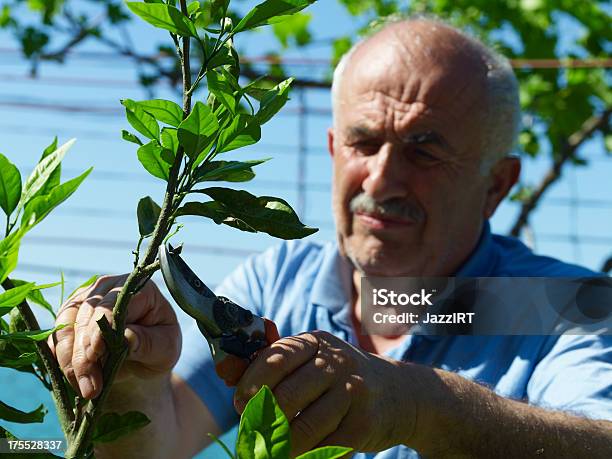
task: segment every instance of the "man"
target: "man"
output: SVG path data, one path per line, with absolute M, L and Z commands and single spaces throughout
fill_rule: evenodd
M 358 451 L 379 452 L 376 458 L 431 457 L 612 457 L 612 342 L 609 336 L 493 336 L 366 336 L 359 334 L 360 276 L 592 276 L 592 271 L 533 254 L 517 240 L 491 235 L 487 221 L 517 180 L 520 165 L 510 154 L 518 123 L 517 83 L 507 63 L 481 44 L 450 27 L 431 20 L 417 19 L 390 24 L 354 48 L 339 67 L 334 78 L 334 126 L 329 132 L 329 149 L 333 159 L 333 204 L 339 243 L 321 246 L 306 242 L 287 243 L 249 260 L 223 283 L 219 292 L 275 321 L 283 338 L 261 352 L 245 372 L 233 394 L 216 376 L 204 341 L 197 331 L 189 331 L 179 365 L 171 372 L 182 348 L 180 332 L 172 309 L 151 282 L 133 300 L 128 314 L 130 356 L 110 394 L 110 408 L 143 410 L 153 421 L 146 429 L 97 451 L 96 457 L 188 458 L 208 443 L 207 432 L 218 434 L 234 425 L 247 401 L 264 383 L 271 387 L 291 423 L 293 455 L 321 445 L 348 445 Z M 96 397 L 102 386 L 100 359 L 105 349 L 94 319 L 108 312 L 125 277 L 106 277 L 68 302 L 57 322 L 76 322 L 76 328 L 57 331 L 55 349 L 61 367 L 86 398 Z

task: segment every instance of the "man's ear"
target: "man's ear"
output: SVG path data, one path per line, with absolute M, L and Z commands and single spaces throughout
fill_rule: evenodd
M 327 136 L 328 150 L 331 156 L 333 157 L 335 152 L 334 149 L 334 132 L 332 127 L 329 127 L 327 131 Z
M 521 169 L 520 159 L 517 157 L 505 157 L 498 161 L 493 167 L 489 175 L 489 187 L 487 191 L 487 195 L 484 208 L 484 217 L 487 219 L 492 216 L 500 203 L 508 194 L 518 180 Z

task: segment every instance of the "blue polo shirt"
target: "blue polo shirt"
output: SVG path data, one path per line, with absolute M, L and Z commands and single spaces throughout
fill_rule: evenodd
M 391 358 L 422 364 L 454 372 L 470 380 L 483 384 L 500 395 L 550 409 L 561 410 L 597 419 L 612 419 L 612 336 L 434 336 L 408 335 L 400 345 L 385 354 Z M 356 336 L 352 328 L 349 316 L 352 285 L 352 268 L 339 253 L 336 243 L 318 244 L 306 241 L 289 241 L 250 258 L 233 272 L 219 287 L 217 293 L 228 297 L 257 314 L 275 320 L 281 336 L 293 335 L 306 331 L 325 330 L 357 346 Z M 536 255 L 517 239 L 491 234 L 488 222 L 472 255 L 455 275 L 459 277 L 583 277 L 600 275 L 582 267 L 561 262 L 552 258 Z M 201 398 L 223 431 L 231 429 L 239 420 L 232 403 L 233 390 L 227 387 L 216 375 L 208 347 L 196 326 L 184 332 L 183 350 L 175 372 L 186 381 Z M 377 454 L 357 454 L 354 458 L 398 459 L 419 457 L 414 451 L 404 446 L 398 446 Z

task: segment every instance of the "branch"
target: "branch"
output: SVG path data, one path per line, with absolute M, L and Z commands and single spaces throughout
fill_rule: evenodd
M 169 230 L 174 204 L 174 197 L 176 193 L 184 152 L 183 148 L 179 147 L 174 163 L 170 171 L 162 208 L 152 236 L 144 257 L 130 274 L 118 295 L 113 311 L 113 327 L 108 322 L 104 316 L 98 323 L 108 347 L 108 358 L 103 368 L 103 386 L 100 396 L 94 400 L 89 401 L 81 424 L 75 437 L 75 441 L 70 444 L 65 456 L 79 458 L 87 454 L 94 428 L 102 412 L 102 408 L 109 394 L 116 374 L 126 357 L 128 350 L 124 337 L 125 323 L 130 299 L 139 289 L 142 281 L 151 275 L 160 266 L 155 262 L 158 248 L 163 241 Z M 191 86 L 191 79 L 189 55 L 190 43 L 189 37 L 184 37 L 182 41 L 182 48 L 181 67 L 183 78 L 183 118 L 187 117 L 191 110 L 191 95 L 187 92 Z M 180 0 L 180 5 L 184 15 L 187 11 L 186 0 Z
M 159 75 L 169 80 L 172 87 L 177 85 L 179 77 L 178 73 L 164 68 L 159 62 L 160 54 L 152 55 L 145 55 L 134 52 L 134 51 L 107 37 L 101 35 L 96 37 L 95 37 L 98 41 L 104 44 L 123 56 L 132 59 L 139 64 L 147 64 L 152 66 Z
M 46 341 L 44 340 L 35 343 L 38 352 L 46 372 L 50 378 L 53 397 L 63 431 L 67 436 L 70 431 L 71 425 L 74 420 L 74 414 L 72 409 L 68 392 L 64 383 L 63 375 L 57 361 L 53 355 Z M 40 330 L 38 322 L 26 300 L 17 306 L 17 307 L 25 323 L 27 330 L 31 331 Z M 2 282 L 2 286 L 6 291 L 16 287 L 8 277 Z
M 66 11 L 65 10 L 64 15 L 68 21 L 77 29 L 76 34 L 70 39 L 60 48 L 54 52 L 41 54 L 39 59 L 44 60 L 53 60 L 62 62 L 66 56 L 75 46 L 79 44 L 88 37 L 106 20 L 106 15 L 101 15 L 94 21 L 94 25 L 83 27 L 77 20 L 73 18 L 71 14 Z
M 564 145 L 559 156 L 555 158 L 551 167 L 544 177 L 542 181 L 533 193 L 526 201 L 522 203 L 519 215 L 510 232 L 511 236 L 518 237 L 526 224 L 532 211 L 536 208 L 545 193 L 550 187 L 554 183 L 561 178 L 563 165 L 572 158 L 578 148 L 598 130 L 603 129 L 607 127 L 612 109 L 608 108 L 600 116 L 592 116 L 583 123 L 580 129 L 572 134 L 564 141 Z

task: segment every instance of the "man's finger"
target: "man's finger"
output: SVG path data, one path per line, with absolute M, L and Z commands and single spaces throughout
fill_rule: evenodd
M 102 295 L 96 295 L 81 303 L 76 318 L 74 342 L 72 357 L 72 365 L 81 395 L 86 398 L 93 398 L 97 393 L 101 385 L 101 372 L 96 361 L 90 361 L 87 356 L 86 352 L 90 343 L 89 326 L 94 313 L 95 307 L 102 299 Z
M 260 351 L 255 359 L 247 369 L 238 384 L 234 397 L 234 405 L 240 413 L 249 399 L 256 394 L 262 385 L 267 385 L 272 389 L 289 374 L 315 356 L 318 350 L 317 338 L 310 334 L 299 335 L 280 339 L 268 347 Z
M 318 356 L 307 362 L 285 378 L 274 388 L 273 392 L 281 408 L 289 420 L 291 421 L 299 411 L 303 410 L 320 397 L 330 388 L 335 379 L 335 374 L 328 361 L 322 357 Z
M 56 320 L 56 324 L 63 323 L 69 325 L 57 331 L 52 336 L 54 344 L 54 349 L 57 361 L 62 371 L 75 390 L 78 386 L 72 366 L 72 359 L 74 340 L 74 324 L 76 321 L 79 303 L 75 302 L 69 302 L 64 305 L 58 314 Z
M 343 391 L 338 388 L 334 388 L 320 397 L 305 409 L 296 417 L 290 421 L 292 457 L 296 456 L 312 449 L 327 437 L 338 429 L 350 407 L 350 399 Z
M 178 359 L 181 349 L 180 331 L 177 325 L 161 325 L 152 327 L 133 324 L 126 326 L 125 335 L 128 343 L 129 349 L 127 360 L 140 363 L 141 365 L 155 373 L 163 372 L 172 368 Z

